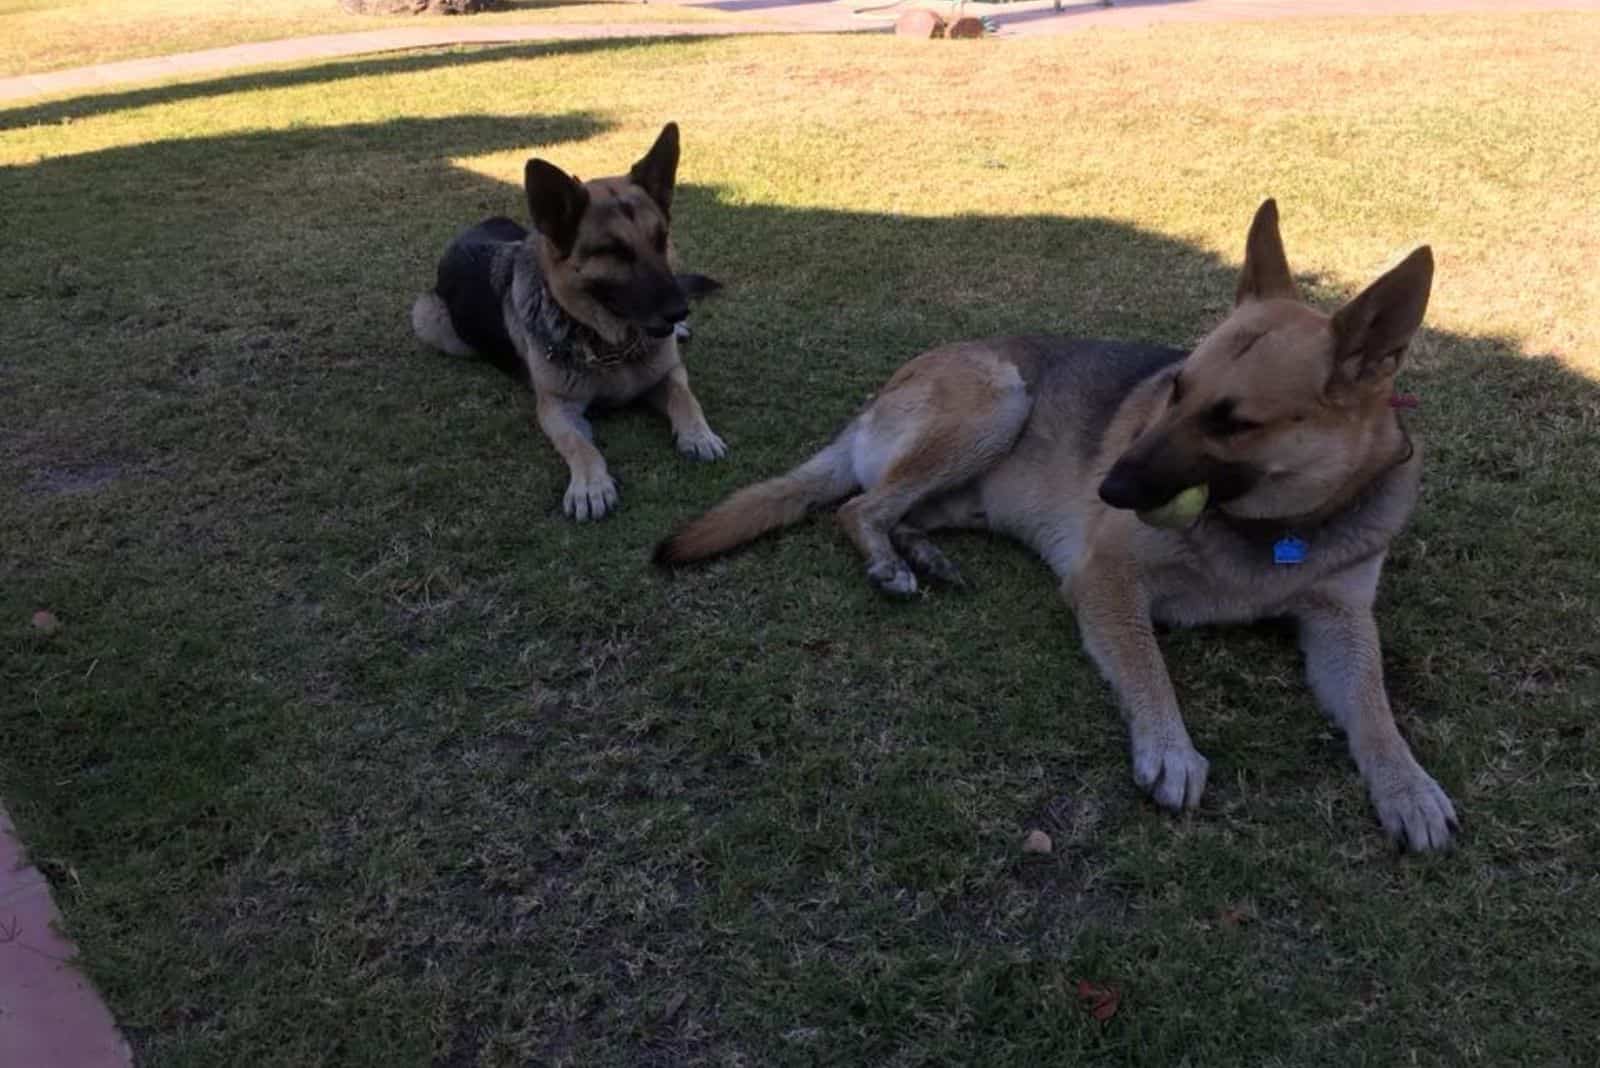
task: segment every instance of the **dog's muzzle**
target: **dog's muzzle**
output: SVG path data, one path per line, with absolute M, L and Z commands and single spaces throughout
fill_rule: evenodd
M 1177 490 L 1168 491 L 1146 479 L 1138 469 L 1125 462 L 1117 462 L 1100 485 L 1098 492 L 1102 501 L 1113 508 L 1132 510 L 1143 510 L 1158 507 L 1170 500 Z

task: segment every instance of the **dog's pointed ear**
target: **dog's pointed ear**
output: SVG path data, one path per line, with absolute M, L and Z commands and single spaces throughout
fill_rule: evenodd
M 1259 206 L 1249 230 L 1244 261 L 1236 290 L 1236 306 L 1250 300 L 1281 299 L 1299 299 L 1299 294 L 1291 274 L 1280 234 L 1276 201 L 1270 197 Z
M 588 190 L 571 175 L 541 159 L 530 159 L 525 165 L 525 188 L 530 214 L 535 228 L 550 241 L 560 255 L 566 257 L 572 250 L 582 217 L 589 204 Z
M 632 182 L 644 189 L 665 216 L 670 217 L 671 205 L 680 153 L 678 125 L 670 121 L 664 127 L 648 153 L 631 168 L 629 177 Z
M 1333 366 L 1328 390 L 1333 394 L 1362 395 L 1375 391 L 1388 392 L 1409 343 L 1420 326 L 1429 301 L 1434 265 L 1430 247 L 1423 245 L 1336 312 L 1331 321 L 1335 339 Z

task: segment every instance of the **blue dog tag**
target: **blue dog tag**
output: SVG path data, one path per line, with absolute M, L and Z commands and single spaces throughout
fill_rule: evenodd
M 1273 560 L 1276 565 L 1295 565 L 1303 563 L 1306 558 L 1308 547 L 1306 542 L 1293 536 L 1287 536 L 1276 542 L 1273 547 Z

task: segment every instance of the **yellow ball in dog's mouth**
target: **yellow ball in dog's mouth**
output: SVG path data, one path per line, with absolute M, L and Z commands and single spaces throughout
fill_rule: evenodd
M 1183 490 L 1158 508 L 1137 512 L 1138 518 L 1148 525 L 1165 529 L 1179 529 L 1189 526 L 1197 519 L 1206 506 L 1210 491 L 1205 483 Z

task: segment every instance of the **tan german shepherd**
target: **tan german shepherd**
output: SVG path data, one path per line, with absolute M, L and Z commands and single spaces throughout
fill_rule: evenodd
M 415 300 L 410 318 L 418 339 L 450 355 L 488 357 L 535 389 L 539 424 L 569 466 L 570 479 L 562 504 L 567 515 L 579 521 L 599 519 L 616 506 L 619 495 L 584 414 L 592 405 L 621 405 L 642 397 L 668 416 L 679 452 L 698 460 L 724 457 L 727 446 L 710 428 L 690 387 L 678 346 L 690 298 L 719 287 L 705 276 L 674 274 L 669 222 L 680 151 L 677 124 L 667 123 L 649 152 L 625 175 L 582 182 L 542 159 L 527 161 L 524 188 L 535 229 L 532 234 L 510 219 L 493 217 L 456 235 L 439 263 L 435 288 Z
M 1442 849 L 1458 828 L 1451 800 L 1416 760 L 1396 728 L 1385 691 L 1373 605 L 1386 549 L 1407 520 L 1417 497 L 1422 458 L 1391 405 L 1394 377 L 1429 300 L 1433 268 L 1430 249 L 1420 248 L 1330 317 L 1301 303 L 1286 260 L 1273 200 L 1254 216 L 1232 313 L 1191 351 L 1054 337 L 1020 337 L 952 344 L 925 353 L 906 364 L 830 445 L 786 475 L 742 489 L 659 545 L 656 559 L 671 564 L 713 557 L 844 497 L 838 520 L 866 559 L 869 581 L 885 592 L 908 595 L 918 589 L 912 568 L 938 580 L 960 582 L 959 572 L 931 542 L 927 532 L 943 527 L 982 528 L 1017 537 L 1051 564 L 1075 613 L 1087 651 L 1114 687 L 1130 730 L 1134 780 L 1167 810 L 1196 807 L 1205 785 L 1209 762 L 1192 746 L 1152 627 L 1157 622 L 1186 625 L 1292 617 L 1298 624 L 1310 685 L 1329 716 L 1343 729 L 1385 830 L 1415 850 Z M 1177 529 L 1156 528 L 1138 518 L 1201 485 L 1210 495 L 1204 509 Z

